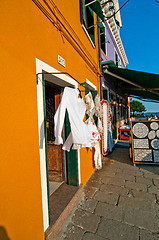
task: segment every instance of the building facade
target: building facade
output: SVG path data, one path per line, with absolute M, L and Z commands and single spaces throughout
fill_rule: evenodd
M 50 206 L 49 202 L 50 198 L 49 187 L 52 182 L 64 183 L 75 186 L 85 185 L 96 168 L 94 161 L 94 151 L 90 148 L 83 147 L 75 150 L 71 148 L 67 151 L 63 149 L 62 144 L 57 144 L 55 136 L 58 132 L 64 141 L 70 136 L 73 121 L 70 116 L 73 108 L 74 115 L 79 114 L 77 105 L 72 99 L 80 100 L 76 95 L 73 99 L 67 92 L 80 96 L 81 102 L 90 91 L 93 97 L 99 94 L 100 100 L 105 99 L 109 105 L 111 113 L 114 139 L 118 139 L 118 127 L 127 116 L 127 101 L 105 70 L 112 64 L 125 69 L 128 63 L 120 36 L 121 19 L 119 11 L 114 17 L 110 17 L 119 7 L 118 1 L 93 1 L 89 0 L 73 1 L 42 0 L 22 1 L 18 0 L 14 1 L 6 0 L 0 10 L 1 26 L 0 48 L 1 56 L 1 121 L 1 140 L 0 160 L 1 164 L 0 173 L 0 190 L 1 194 L 0 203 L 0 231 L 4 231 L 8 237 L 13 240 L 44 239 L 46 231 L 50 225 Z M 63 102 L 63 116 L 55 123 L 54 119 Z M 65 106 L 69 100 L 70 110 Z M 84 122 L 89 116 L 85 115 Z
M 1 208 L 0 221 L 1 228 L 6 232 L 9 238 L 13 240 L 44 239 L 44 233 L 49 226 L 49 181 L 65 182 L 72 185 L 78 186 L 86 183 L 96 168 L 92 162 L 92 153 L 90 149 L 72 150 L 69 152 L 63 151 L 61 145 L 55 145 L 54 140 L 54 123 L 53 119 L 56 112 L 61 101 L 63 90 L 67 87 L 74 89 L 79 89 L 83 98 L 88 90 L 93 92 L 98 91 L 100 96 L 101 83 L 99 61 L 99 45 L 97 29 L 97 16 L 103 19 L 100 4 L 94 5 L 88 1 L 84 2 L 80 1 L 54 1 L 50 0 L 14 1 L 6 0 L 1 7 L 0 13 L 1 23 L 1 35 L 0 39 L 1 57 L 1 104 L 1 144 L 0 159 L 1 163 L 0 178 L 0 190 L 1 194 L 0 203 Z M 63 131 L 64 138 L 68 137 L 70 130 L 69 116 L 66 115 Z
M 118 0 L 112 0 L 110 1 L 101 1 L 103 12 L 105 16 L 105 24 L 103 24 L 103 32 L 101 29 L 101 34 L 104 32 L 105 34 L 105 38 L 102 38 L 102 34 L 101 37 L 101 46 L 104 45 L 101 51 L 101 62 L 103 75 L 102 79 L 103 97 L 104 99 L 108 100 L 110 105 L 111 117 L 113 136 L 114 140 L 117 141 L 119 136 L 119 127 L 124 124 L 124 123 L 128 118 L 128 100 L 122 92 L 118 84 L 110 73 L 107 69 L 111 65 L 115 66 L 119 68 L 127 68 L 128 62 L 124 48 L 122 42 L 120 35 L 120 29 L 122 26 L 122 22 L 120 12 L 120 8 Z

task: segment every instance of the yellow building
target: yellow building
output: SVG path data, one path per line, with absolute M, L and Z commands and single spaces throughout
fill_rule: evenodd
M 80 150 L 64 154 L 60 147 L 55 148 L 51 134 L 51 117 L 58 107 L 63 89 L 66 86 L 79 88 L 83 97 L 85 96 L 85 85 L 91 90 L 97 90 L 100 94 L 100 84 L 99 53 L 97 30 L 97 17 L 96 12 L 102 18 L 98 2 L 91 4 L 89 0 L 85 1 L 88 5 L 82 4 L 82 1 L 66 0 L 61 1 L 45 0 L 16 1 L 6 0 L 1 3 L 0 14 L 1 24 L 0 28 L 1 78 L 0 97 L 1 95 L 1 117 L 0 172 L 0 231 L 5 232 L 8 237 L 13 240 L 40 240 L 44 239 L 44 233 L 49 225 L 48 184 L 49 177 L 54 180 L 67 182 L 69 184 L 76 185 L 85 184 L 93 173 L 95 169 L 92 163 L 92 152 L 83 148 Z M 56 161 L 52 167 L 51 159 L 58 154 L 57 160 L 62 159 L 59 167 Z M 54 108 L 50 114 L 48 110 L 53 102 Z M 54 172 L 56 172 L 56 176 L 54 179 Z M 71 161 L 72 157 L 76 161 Z M 68 127 L 66 127 L 66 136 Z

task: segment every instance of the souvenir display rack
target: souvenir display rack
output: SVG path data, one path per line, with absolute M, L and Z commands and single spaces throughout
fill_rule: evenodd
M 151 121 L 132 121 L 131 124 L 131 147 L 133 159 L 133 165 L 140 164 L 159 164 L 159 120 L 153 120 Z

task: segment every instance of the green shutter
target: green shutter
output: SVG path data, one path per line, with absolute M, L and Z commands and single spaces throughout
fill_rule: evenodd
M 77 150 L 73 150 L 71 146 L 70 152 L 66 151 L 66 159 L 67 165 L 66 163 L 67 173 L 67 184 L 75 186 L 76 186 L 80 185 L 78 183 L 78 152 Z M 69 135 L 71 131 L 71 129 L 69 119 L 68 113 L 66 110 L 65 121 L 65 134 L 66 140 Z
M 100 2 L 101 1 L 95 0 L 97 1 L 91 0 L 86 0 L 85 2 L 87 6 L 88 3 L 88 5 L 97 15 L 98 16 L 103 20 L 101 21 L 104 21 L 104 17 Z
M 86 5 L 85 0 L 80 0 L 80 5 L 81 15 L 80 13 L 81 19 L 81 23 L 84 24 L 85 28 L 86 28 L 91 39 L 94 44 L 95 44 L 94 28 L 94 14 L 92 9 L 88 6 L 89 7 L 85 6 L 85 3 Z

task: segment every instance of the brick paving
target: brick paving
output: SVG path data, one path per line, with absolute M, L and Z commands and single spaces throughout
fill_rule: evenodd
M 70 240 L 151 240 L 159 240 L 159 166 L 143 165 L 137 165 L 135 168 L 129 158 L 129 143 L 124 142 L 119 142 L 112 154 L 104 158 L 103 159 L 103 168 L 100 170 L 94 173 L 84 188 L 84 191 L 79 202 L 70 215 L 59 233 L 54 239 L 59 240 L 63 239 Z

